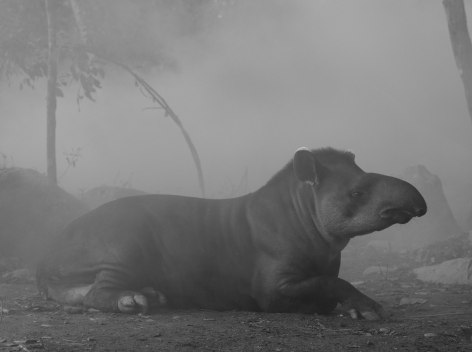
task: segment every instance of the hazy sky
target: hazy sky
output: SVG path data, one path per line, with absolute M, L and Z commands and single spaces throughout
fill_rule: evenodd
M 229 196 L 248 169 L 249 190 L 255 190 L 284 165 L 298 146 L 317 147 L 330 146 L 354 150 L 358 164 L 366 170 L 394 174 L 410 165 L 423 164 L 432 172 L 440 176 L 454 211 L 459 218 L 472 201 L 472 125 L 467 112 L 462 85 L 453 59 L 444 11 L 440 0 L 291 1 L 273 0 L 245 0 L 225 15 L 211 32 L 186 40 L 169 39 L 169 46 L 178 60 L 178 72 L 159 72 L 145 77 L 165 98 L 182 120 L 200 153 L 209 197 Z M 133 187 L 153 192 L 199 195 L 198 183 L 189 151 L 177 127 L 157 110 L 144 110 L 152 105 L 138 93 L 130 77 L 113 70 L 109 73 L 95 102 L 82 102 L 79 113 L 75 98 L 75 88 L 59 100 L 57 136 L 58 174 L 66 169 L 65 153 L 81 147 L 81 155 L 76 168 L 68 171 L 60 180 L 62 186 L 73 193 L 103 184 L 120 185 L 130 182 Z M 45 92 L 39 83 L 37 89 L 21 91 L 4 86 L 0 88 L 0 152 L 8 156 L 15 166 L 45 171 Z M 468 5 L 469 25 L 472 21 L 472 8 Z

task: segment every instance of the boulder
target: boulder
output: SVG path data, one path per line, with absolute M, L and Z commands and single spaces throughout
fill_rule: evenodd
M 0 258 L 17 257 L 27 264 L 34 264 L 44 250 L 48 247 L 48 242 L 66 225 L 75 218 L 86 212 L 87 208 L 82 202 L 56 185 L 51 185 L 46 177 L 35 170 L 18 168 L 0 169 Z
M 450 260 L 435 265 L 421 267 L 413 270 L 413 272 L 419 280 L 427 282 L 446 284 L 457 284 L 472 285 L 472 258 L 458 258 Z
M 430 265 L 440 263 L 452 259 L 464 257 L 472 257 L 472 244 L 469 240 L 468 234 L 462 234 L 462 235 L 451 237 L 414 250 L 408 251 L 408 256 L 415 264 Z

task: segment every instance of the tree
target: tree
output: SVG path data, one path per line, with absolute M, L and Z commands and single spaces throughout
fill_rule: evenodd
M 468 108 L 469 116 L 472 121 L 472 46 L 468 30 L 465 8 L 463 0 L 443 0 L 443 4 L 447 19 L 450 38 L 453 52 L 457 68 L 458 68 L 465 91 L 465 95 Z
M 158 32 L 151 30 L 150 24 L 155 22 L 154 16 L 160 15 L 162 19 L 174 16 L 177 20 L 172 28 L 180 35 L 192 35 L 195 31 L 202 30 L 209 23 L 208 18 L 218 18 L 218 3 L 227 6 L 230 0 L 213 1 L 209 0 L 141 0 L 137 1 L 125 0 L 80 0 L 46 0 L 42 2 L 26 0 L 0 0 L 0 74 L 8 79 L 20 77 L 20 86 L 34 86 L 35 81 L 44 77 L 48 77 L 47 110 L 47 173 L 51 183 L 57 183 L 55 148 L 55 123 L 56 97 L 63 97 L 62 88 L 71 84 L 78 84 L 77 102 L 85 98 L 94 101 L 93 95 L 101 86 L 106 67 L 110 64 L 117 65 L 133 76 L 138 85 L 146 91 L 150 98 L 164 109 L 165 114 L 175 122 L 181 131 L 190 150 L 197 170 L 201 190 L 204 194 L 204 181 L 198 153 L 180 119 L 161 96 L 131 66 L 147 68 L 158 65 L 162 67 L 172 68 L 175 64 L 171 56 L 165 52 L 162 38 Z
M 53 0 L 45 0 L 48 34 L 48 47 L 47 70 L 47 153 L 47 173 L 49 181 L 54 184 L 57 184 L 56 150 L 55 140 L 56 142 L 56 118 L 57 96 L 56 90 L 57 82 L 58 51 L 56 38 L 57 34 L 56 7 Z

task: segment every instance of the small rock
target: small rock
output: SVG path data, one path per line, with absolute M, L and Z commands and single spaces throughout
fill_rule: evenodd
M 2 279 L 8 282 L 22 283 L 27 282 L 32 282 L 34 281 L 34 277 L 30 270 L 26 268 L 21 268 L 23 269 L 17 269 L 10 272 L 8 272 L 2 275 Z
M 412 297 L 414 298 L 403 297 L 400 301 L 399 305 L 406 305 L 419 304 L 423 304 L 427 302 L 427 300 L 426 299 L 418 298 Z
M 433 333 L 425 333 L 424 336 L 426 338 L 431 338 L 437 336 L 437 334 Z
M 362 275 L 364 276 L 375 275 L 385 275 L 392 272 L 396 270 L 396 268 L 395 267 L 377 266 L 370 266 L 364 270 Z
M 89 318 L 89 320 L 96 323 L 100 325 L 106 325 L 106 319 L 104 318 L 91 318 L 93 317 Z
M 18 346 L 18 345 L 14 343 L 4 342 L 5 343 L 1 343 L 0 346 L 1 348 L 6 347 L 14 347 Z
M 79 314 L 84 312 L 84 308 L 83 307 L 75 306 L 64 306 L 63 309 L 66 313 L 73 314 Z
M 472 326 L 460 326 L 460 329 L 466 341 L 472 341 Z
M 25 342 L 25 344 L 33 344 L 40 343 L 40 341 L 36 339 L 26 339 Z
M 354 286 L 359 286 L 364 284 L 366 282 L 364 281 L 355 281 L 350 283 Z

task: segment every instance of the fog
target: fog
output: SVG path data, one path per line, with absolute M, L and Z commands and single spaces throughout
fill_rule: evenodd
M 175 70 L 156 70 L 142 74 L 166 100 L 181 119 L 199 151 L 209 197 L 225 197 L 257 189 L 285 164 L 300 145 L 314 148 L 326 146 L 352 150 L 359 165 L 367 171 L 398 175 L 407 166 L 421 164 L 440 177 L 454 214 L 461 220 L 470 207 L 472 166 L 472 125 L 468 114 L 462 86 L 452 53 L 442 1 L 420 0 L 310 1 L 249 0 L 238 2 L 221 16 L 216 26 L 190 37 L 168 37 L 167 48 L 179 64 Z M 72 88 L 58 101 L 57 146 L 59 184 L 74 194 L 103 184 L 132 187 L 150 192 L 199 195 L 197 176 L 188 148 L 176 125 L 159 110 L 147 109 L 153 106 L 136 88 L 131 77 L 116 69 L 110 69 L 95 102 L 83 101 L 78 107 L 75 97 L 76 88 Z M 0 87 L 0 152 L 5 155 L 7 166 L 29 167 L 44 172 L 46 167 L 45 146 L 45 82 L 39 82 L 35 90 L 18 91 L 15 84 Z M 80 155 L 76 167 L 68 169 L 65 155 L 80 147 Z M 247 170 L 248 188 L 236 190 Z M 466 3 L 471 24 L 472 3 Z

